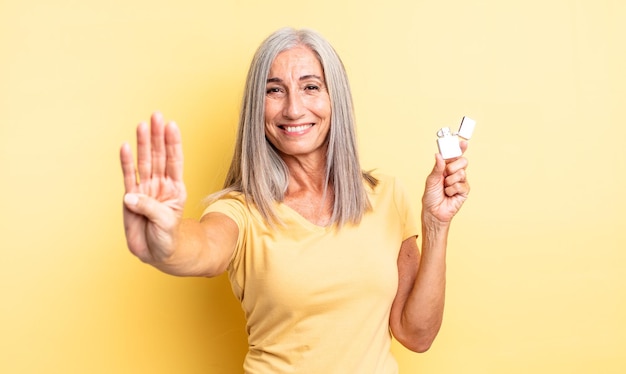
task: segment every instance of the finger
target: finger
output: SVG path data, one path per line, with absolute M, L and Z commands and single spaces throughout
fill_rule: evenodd
M 459 143 L 462 153 L 465 153 L 468 147 L 468 142 L 466 141 L 460 141 Z
M 164 124 L 162 115 L 156 111 L 151 118 L 151 150 L 152 172 L 152 177 L 159 178 L 165 176 L 166 158 L 164 134 Z
M 137 185 L 137 176 L 134 162 L 131 149 L 129 143 L 124 143 L 120 150 L 120 158 L 123 175 L 124 180 L 125 192 L 130 192 L 134 191 Z
M 167 160 L 166 158 L 166 175 L 174 181 L 183 181 L 183 161 L 182 140 L 178 126 L 175 122 L 172 122 L 165 127 L 165 143 Z
M 139 183 L 145 183 L 150 180 L 151 172 L 151 164 L 150 141 L 150 136 L 148 127 L 145 122 L 141 122 L 137 127 L 136 134 L 137 132 L 137 164 L 139 179 Z
M 150 221 L 153 222 L 159 226 L 163 227 L 168 220 L 167 218 L 171 216 L 171 209 L 154 199 L 146 195 L 137 193 L 127 193 L 124 197 L 124 204 L 127 209 L 133 213 L 144 216 Z
M 452 197 L 456 195 L 460 195 L 466 197 L 469 193 L 470 190 L 469 183 L 466 181 L 462 182 L 458 182 L 444 188 L 445 193 L 448 197 Z
M 449 176 L 456 173 L 460 170 L 466 169 L 468 165 L 468 160 L 464 157 L 460 157 L 458 158 L 457 158 L 452 161 L 447 162 L 445 169 L 445 176 Z
M 436 152 L 435 157 L 435 164 L 431 172 L 426 180 L 426 184 L 427 188 L 436 186 L 441 184 L 441 182 L 444 177 L 444 173 L 446 169 L 446 162 L 440 154 Z
M 435 156 L 435 164 L 432 171 L 431 170 L 431 175 L 435 175 L 439 176 L 443 174 L 446 168 L 447 161 L 443 159 L 443 158 L 440 153 L 436 153 Z
M 447 176 L 445 179 L 445 186 L 450 186 L 456 183 L 464 182 L 466 179 L 466 174 L 465 169 L 461 169 L 456 172 L 452 174 Z
M 149 249 L 147 248 L 145 234 L 145 227 L 146 221 L 144 217 L 131 211 L 127 208 L 125 202 L 123 211 L 125 234 L 128 248 L 132 253 L 142 259 L 149 255 Z

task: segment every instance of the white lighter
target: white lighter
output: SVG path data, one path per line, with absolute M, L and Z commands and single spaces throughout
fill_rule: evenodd
M 459 136 L 467 140 L 470 139 L 474 130 L 476 122 L 470 118 L 466 116 L 462 119 L 458 133 L 452 133 L 448 127 L 444 127 L 437 132 L 438 139 L 437 140 L 439 151 L 444 159 L 449 159 L 461 156 L 462 152 L 458 138 Z

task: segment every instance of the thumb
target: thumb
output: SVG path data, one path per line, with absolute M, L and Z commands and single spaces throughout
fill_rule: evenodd
M 441 188 L 443 182 L 446 165 L 446 163 L 442 156 L 438 152 L 435 155 L 435 164 L 432 170 L 426 179 L 426 187 L 425 194 L 428 194 L 428 192 L 433 192 Z
M 135 193 L 128 193 L 124 195 L 124 204 L 127 209 L 136 214 L 144 216 L 150 221 L 155 222 L 160 218 L 165 217 L 167 213 L 163 211 L 163 206 L 154 199 L 146 195 Z
M 439 178 L 440 177 L 444 174 L 446 166 L 446 162 L 441 155 L 442 154 L 436 153 L 435 156 L 435 164 L 431 172 L 431 176 Z

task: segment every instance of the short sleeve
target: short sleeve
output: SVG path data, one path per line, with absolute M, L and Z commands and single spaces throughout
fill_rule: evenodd
M 231 268 L 240 262 L 245 244 L 249 215 L 247 207 L 240 197 L 229 194 L 210 204 L 204 211 L 202 215 L 203 216 L 209 213 L 215 212 L 224 214 L 233 220 L 238 227 L 238 235 L 237 244 L 229 265 Z
M 413 236 L 417 237 L 419 233 L 419 229 L 413 205 L 403 184 L 396 178 L 394 178 L 394 199 L 398 212 L 403 223 L 403 240 Z

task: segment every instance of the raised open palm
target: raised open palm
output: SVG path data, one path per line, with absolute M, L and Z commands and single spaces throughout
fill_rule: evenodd
M 125 143 L 121 148 L 120 157 L 125 186 L 124 207 L 124 224 L 127 244 L 131 252 L 143 261 L 148 263 L 165 259 L 172 254 L 176 244 L 176 232 L 181 222 L 183 209 L 186 198 L 186 191 L 183 179 L 183 155 L 180 131 L 174 122 L 164 125 L 163 115 L 156 113 L 151 116 L 150 127 L 145 123 L 140 123 L 137 128 L 137 168 L 129 144 Z

